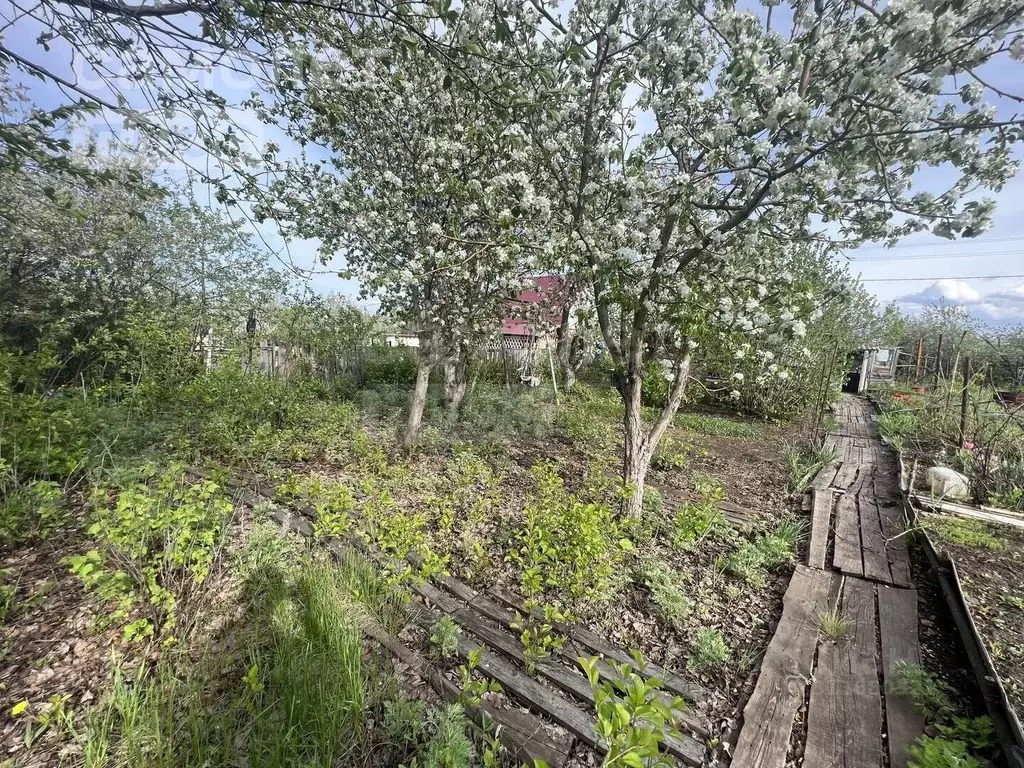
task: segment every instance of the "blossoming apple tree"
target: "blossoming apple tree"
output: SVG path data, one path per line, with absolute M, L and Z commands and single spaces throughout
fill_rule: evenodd
M 702 333 L 801 334 L 817 299 L 786 266 L 788 245 L 821 241 L 893 240 L 926 229 L 944 237 L 971 236 L 985 230 L 993 205 L 976 194 L 979 188 L 998 189 L 1018 169 L 1010 147 L 1022 138 L 1021 119 L 1011 108 L 1020 98 L 1003 86 L 1006 68 L 1024 52 L 1020 30 L 1024 9 L 1019 0 L 952 2 L 944 0 L 770 0 L 741 7 L 723 0 L 579 0 L 567 9 L 534 0 L 527 6 L 542 17 L 528 46 L 537 65 L 523 101 L 533 105 L 528 132 L 542 158 L 560 238 L 558 251 L 591 285 L 602 335 L 618 371 L 618 386 L 625 404 L 624 478 L 636 486 L 625 512 L 638 514 L 648 462 L 683 398 Z M 642 419 L 640 392 L 645 363 L 653 358 L 670 360 L 673 383 L 668 401 L 651 425 Z
M 549 217 L 549 201 L 537 192 L 530 169 L 531 143 L 493 93 L 465 82 L 501 84 L 505 74 L 495 75 L 496 60 L 457 49 L 458 27 L 441 27 L 437 42 L 450 47 L 448 58 L 461 57 L 458 79 L 425 47 L 343 30 L 326 23 L 311 33 L 315 64 L 297 78 L 281 80 L 282 95 L 276 105 L 259 106 L 266 119 L 280 118 L 291 136 L 305 145 L 319 145 L 322 158 L 282 163 L 283 176 L 274 185 L 275 206 L 261 210 L 262 216 L 278 218 L 295 234 L 320 239 L 323 259 L 343 258 L 342 275 L 360 279 L 365 294 L 378 296 L 383 312 L 406 322 L 418 331 L 418 373 L 404 438 L 407 448 L 415 443 L 422 419 L 430 373 L 443 360 L 448 404 L 455 411 L 465 393 L 465 363 L 468 352 L 499 329 L 509 301 L 542 262 L 546 250 L 538 226 Z M 485 30 L 488 22 L 480 15 L 478 25 Z

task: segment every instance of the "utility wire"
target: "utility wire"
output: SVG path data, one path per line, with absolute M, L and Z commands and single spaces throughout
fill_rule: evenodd
M 910 248 L 926 248 L 945 247 L 969 244 L 986 244 L 1003 242 L 1020 241 L 1024 240 L 1024 235 L 985 238 L 981 239 L 967 238 L 959 240 L 939 240 L 935 242 L 904 242 L 889 246 L 884 244 L 864 245 L 849 250 L 874 250 L 883 249 L 888 250 Z
M 865 257 L 861 258 L 853 256 L 848 257 L 849 262 L 864 263 L 894 261 L 929 260 L 969 258 L 985 256 L 1017 255 L 1021 254 L 1021 250 L 1005 250 L 1001 251 L 987 251 L 972 253 L 950 254 L 927 254 L 904 256 L 891 256 Z
M 931 281 L 946 280 L 1006 280 L 1024 278 L 1024 274 L 967 274 L 960 276 L 938 276 L 938 278 L 861 278 L 860 283 L 926 283 Z

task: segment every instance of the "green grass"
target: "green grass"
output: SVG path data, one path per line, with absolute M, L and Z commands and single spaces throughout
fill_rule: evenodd
M 750 423 L 698 413 L 677 413 L 672 423 L 677 427 L 698 434 L 708 436 L 737 437 L 757 437 L 761 432 Z
M 996 551 L 1004 550 L 1006 545 L 1005 540 L 995 536 L 985 524 L 979 521 L 928 515 L 923 518 L 923 527 L 934 532 L 942 539 L 948 542 L 970 547 Z
M 84 748 L 84 768 L 199 768 L 234 765 L 333 767 L 340 764 L 360 764 L 383 757 L 386 763 L 468 767 L 472 753 L 464 715 L 458 706 L 437 712 L 404 701 L 389 663 L 374 654 L 367 654 L 362 627 L 371 621 L 394 629 L 403 598 L 394 594 L 359 553 L 347 551 L 334 561 L 302 555 L 295 546 L 278 538 L 269 526 L 257 526 L 234 563 L 248 611 L 243 623 L 230 629 L 230 643 L 218 639 L 196 660 L 197 649 L 167 650 L 152 670 L 118 663 L 105 700 L 90 712 Z M 394 742 L 378 724 L 395 720 L 395 712 L 406 713 L 401 730 L 413 735 L 412 741 Z M 415 729 L 410 721 L 418 711 L 420 723 Z
M 788 488 L 792 493 L 801 494 L 806 492 L 810 487 L 817 474 L 826 466 L 835 460 L 837 454 L 835 447 L 828 447 L 823 443 L 820 442 L 801 446 L 787 445 L 784 454 L 788 472 Z

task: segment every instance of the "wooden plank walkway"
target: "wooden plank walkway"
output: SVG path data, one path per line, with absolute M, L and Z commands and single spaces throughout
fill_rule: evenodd
M 784 597 L 783 615 L 766 652 L 755 689 L 744 710 L 744 722 L 733 757 L 733 764 L 747 768 L 765 768 L 784 765 L 796 714 L 803 704 L 806 686 L 811 674 L 817 635 L 817 615 L 826 607 L 832 576 L 826 572 L 798 565 Z
M 923 733 L 923 723 L 910 704 L 892 695 L 892 674 L 898 661 L 919 662 L 917 594 L 911 583 L 911 572 L 898 493 L 897 461 L 882 447 L 870 402 L 845 394 L 837 412 L 837 426 L 825 439 L 836 451 L 836 459 L 811 483 L 811 535 L 806 566 L 798 566 L 786 594 L 783 616 L 765 655 L 753 695 L 746 707 L 732 765 L 747 768 L 782 768 L 793 759 L 790 750 L 794 721 L 805 711 L 806 732 L 802 768 L 882 768 L 907 768 L 906 747 Z M 841 640 L 819 637 L 820 614 L 833 608 L 850 624 L 850 631 Z

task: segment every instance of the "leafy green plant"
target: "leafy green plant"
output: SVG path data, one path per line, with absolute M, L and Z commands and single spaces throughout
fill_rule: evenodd
M 555 652 L 561 650 L 564 645 L 565 638 L 558 625 L 572 620 L 574 616 L 556 603 L 541 603 L 537 597 L 529 597 L 524 602 L 524 613 L 516 612 L 516 617 L 511 626 L 519 635 L 527 670 L 531 674 L 535 673 L 538 662 Z
M 955 716 L 949 725 L 936 725 L 936 730 L 942 738 L 951 741 L 963 742 L 972 753 L 982 753 L 991 749 L 997 745 L 994 724 L 991 718 L 987 716 L 972 718 Z
M 760 549 L 751 541 L 743 540 L 733 552 L 726 556 L 719 558 L 718 564 L 721 569 L 756 588 L 760 588 L 765 585 L 767 578 L 764 562 L 764 556 Z
M 683 469 L 688 466 L 692 455 L 692 450 L 688 445 L 677 440 L 670 435 L 666 435 L 659 444 L 651 461 L 651 466 L 658 470 L 667 471 Z
M 117 489 L 97 488 L 93 495 L 93 515 L 87 532 L 99 540 L 104 550 L 67 558 L 67 562 L 88 588 L 96 589 L 102 598 L 118 600 L 124 610 L 134 597 L 126 593 L 128 585 L 156 610 L 157 618 L 165 630 L 173 628 L 176 622 L 176 591 L 205 581 L 220 545 L 225 523 L 234 507 L 219 486 L 211 481 L 187 483 L 182 465 L 174 465 L 162 473 L 148 464 L 139 469 L 140 482 Z M 146 630 L 139 622 L 128 634 L 140 638 Z
M 649 561 L 641 568 L 640 575 L 643 582 L 650 592 L 652 600 L 660 613 L 678 629 L 682 627 L 684 621 L 690 610 L 690 602 L 679 587 L 674 574 L 660 562 L 654 561 Z
M 2 471 L 3 459 L 0 459 L 0 540 L 15 542 L 47 538 L 60 528 L 67 518 L 61 489 L 57 482 L 38 480 L 18 485 L 10 475 L 5 480 Z
M 597 601 L 607 599 L 624 554 L 634 548 L 625 536 L 626 526 L 605 502 L 586 502 L 567 492 L 554 464 L 547 461 L 535 466 L 532 471 L 538 483 L 538 493 L 524 508 L 524 526 L 515 533 L 515 545 L 507 556 L 522 567 L 523 594 L 528 598 L 536 597 L 549 588 L 563 591 L 571 597 L 582 597 Z
M 600 676 L 598 657 L 576 659 L 586 674 L 593 691 L 597 716 L 596 730 L 608 748 L 601 765 L 634 768 L 641 766 L 668 766 L 674 763 L 659 749 L 666 736 L 676 733 L 676 716 L 673 710 L 682 712 L 684 705 L 679 698 L 667 704 L 661 699 L 660 682 L 656 679 L 645 679 L 641 674 L 645 666 L 642 656 L 635 652 L 636 667 L 628 664 L 615 664 L 616 675 L 610 680 Z
M 430 710 L 427 720 L 428 741 L 423 747 L 416 763 L 424 768 L 469 768 L 473 765 L 474 751 L 473 744 L 467 733 L 470 725 L 460 704 L 452 703 L 441 709 Z
M 722 633 L 718 629 L 705 627 L 698 630 L 695 635 L 687 659 L 689 666 L 699 672 L 711 672 L 727 661 L 730 655 L 730 651 Z
M 906 749 L 910 758 L 908 764 L 909 768 L 983 768 L 983 763 L 971 756 L 965 744 L 960 741 L 951 741 L 944 738 L 935 738 L 928 736 L 920 736 L 916 742 Z
M 461 627 L 449 616 L 443 615 L 435 624 L 429 638 L 430 643 L 440 658 L 447 659 L 454 657 L 458 650 L 458 645 L 461 634 Z
M 501 692 L 502 688 L 500 684 L 486 677 L 474 677 L 474 672 L 479 665 L 485 648 L 481 646 L 474 649 L 467 655 L 466 663 L 459 666 L 458 671 L 461 678 L 462 696 L 466 702 L 473 706 L 478 706 L 487 693 L 496 693 Z
M 21 719 L 24 723 L 23 741 L 26 748 L 30 748 L 44 735 L 51 730 L 55 730 L 72 737 L 77 738 L 77 734 L 74 724 L 74 715 L 66 705 L 71 697 L 66 694 L 52 695 L 45 703 L 37 707 L 32 707 L 28 701 L 19 702 L 11 710 L 11 717 Z
M 846 638 L 853 626 L 853 621 L 846 618 L 838 608 L 832 608 L 821 612 L 818 616 L 818 624 L 821 635 L 835 643 Z
M 945 681 L 919 665 L 899 661 L 895 664 L 892 685 L 892 690 L 895 695 L 911 702 L 921 715 L 929 721 L 936 721 L 948 717 L 954 710 L 951 698 L 951 688 Z
M 671 537 L 672 545 L 680 549 L 686 549 L 725 524 L 723 513 L 713 501 L 705 500 L 700 502 L 689 502 L 682 505 L 674 517 Z
M 989 504 L 995 507 L 1012 510 L 1024 511 L 1024 488 L 1014 485 L 1009 489 L 992 494 L 989 498 Z

